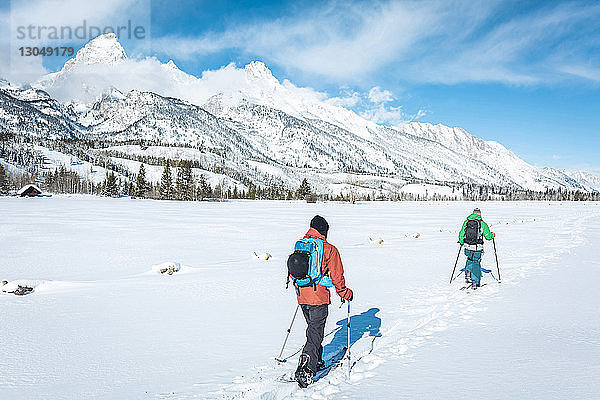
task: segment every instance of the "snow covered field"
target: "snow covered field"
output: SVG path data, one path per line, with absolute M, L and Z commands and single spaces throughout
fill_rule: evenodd
M 483 203 L 364 203 L 360 204 L 244 201 L 221 203 L 194 203 L 56 196 L 49 198 L 0 198 L 0 280 L 20 280 L 36 287 L 33 293 L 22 297 L 0 292 L 0 319 L 2 346 L 0 357 L 0 398 L 65 399 L 98 398 L 121 399 L 279 399 L 283 398 L 426 399 L 596 398 L 600 392 L 600 318 L 597 284 L 600 274 L 600 204 L 586 203 L 487 202 Z M 330 221 L 330 241 L 340 249 L 349 287 L 355 291 L 352 313 L 352 357 L 356 361 L 348 381 L 346 366 L 338 367 L 303 392 L 294 384 L 278 382 L 277 378 L 295 369 L 296 358 L 280 366 L 275 362 L 295 307 L 293 289 L 285 290 L 285 261 L 296 239 L 306 232 L 310 218 L 318 212 Z M 476 204 L 482 208 L 483 216 L 496 234 L 502 277 L 500 286 L 486 274 L 488 285 L 470 294 L 459 290 L 462 279 L 447 285 L 458 247 L 456 237 L 461 224 Z M 346 317 L 336 297 L 326 326 L 325 355 L 333 354 L 347 338 L 337 322 Z M 285 354 L 294 353 L 303 343 L 304 322 L 298 318 Z M 172 275 L 160 274 L 158 263 L 180 263 L 180 270 Z M 488 242 L 482 265 L 495 271 L 492 245 Z M 251 252 L 272 254 L 269 260 L 259 260 Z

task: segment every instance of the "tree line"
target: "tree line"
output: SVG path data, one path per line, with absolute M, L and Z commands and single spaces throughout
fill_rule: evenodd
M 173 200 L 190 201 L 212 199 L 218 200 L 233 199 L 252 199 L 283 200 L 304 199 L 308 183 L 306 178 L 298 190 L 287 189 L 282 186 L 259 187 L 253 184 L 242 185 L 237 183 L 229 184 L 223 178 L 213 187 L 201 172 L 196 178 L 192 170 L 193 163 L 185 159 L 175 163 L 169 160 L 165 163 L 159 183 L 154 184 L 147 179 L 145 166 L 141 163 L 135 182 L 130 183 L 128 194 L 133 197 L 140 198 L 149 198 L 165 200 Z

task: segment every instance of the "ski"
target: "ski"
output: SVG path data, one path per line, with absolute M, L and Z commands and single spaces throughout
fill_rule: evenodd
M 469 284 L 469 285 L 461 287 L 460 290 L 472 289 L 473 288 L 473 284 Z M 487 283 L 483 283 L 485 284 L 482 284 L 478 287 L 476 288 L 480 288 L 487 285 Z M 474 289 L 472 290 L 477 290 L 475 289 Z
M 468 293 L 470 293 L 476 290 L 481 288 L 482 287 L 487 285 L 487 283 L 483 283 L 485 284 L 482 284 L 478 287 L 476 288 L 472 286 L 474 285 L 470 285 L 467 287 L 461 288 L 462 291 L 463 289 Z

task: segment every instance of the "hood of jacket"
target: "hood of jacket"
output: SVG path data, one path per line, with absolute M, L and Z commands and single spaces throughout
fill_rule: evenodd
M 327 241 L 326 237 L 324 236 L 314 228 L 311 227 L 307 232 L 304 237 L 308 237 L 320 239 Z

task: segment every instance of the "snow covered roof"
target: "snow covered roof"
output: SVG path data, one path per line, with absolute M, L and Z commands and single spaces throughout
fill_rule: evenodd
M 36 190 L 40 193 L 42 193 L 42 190 L 34 184 L 29 184 L 27 185 L 26 185 L 17 192 L 18 195 L 22 195 L 24 193 L 29 189 L 32 188 Z

